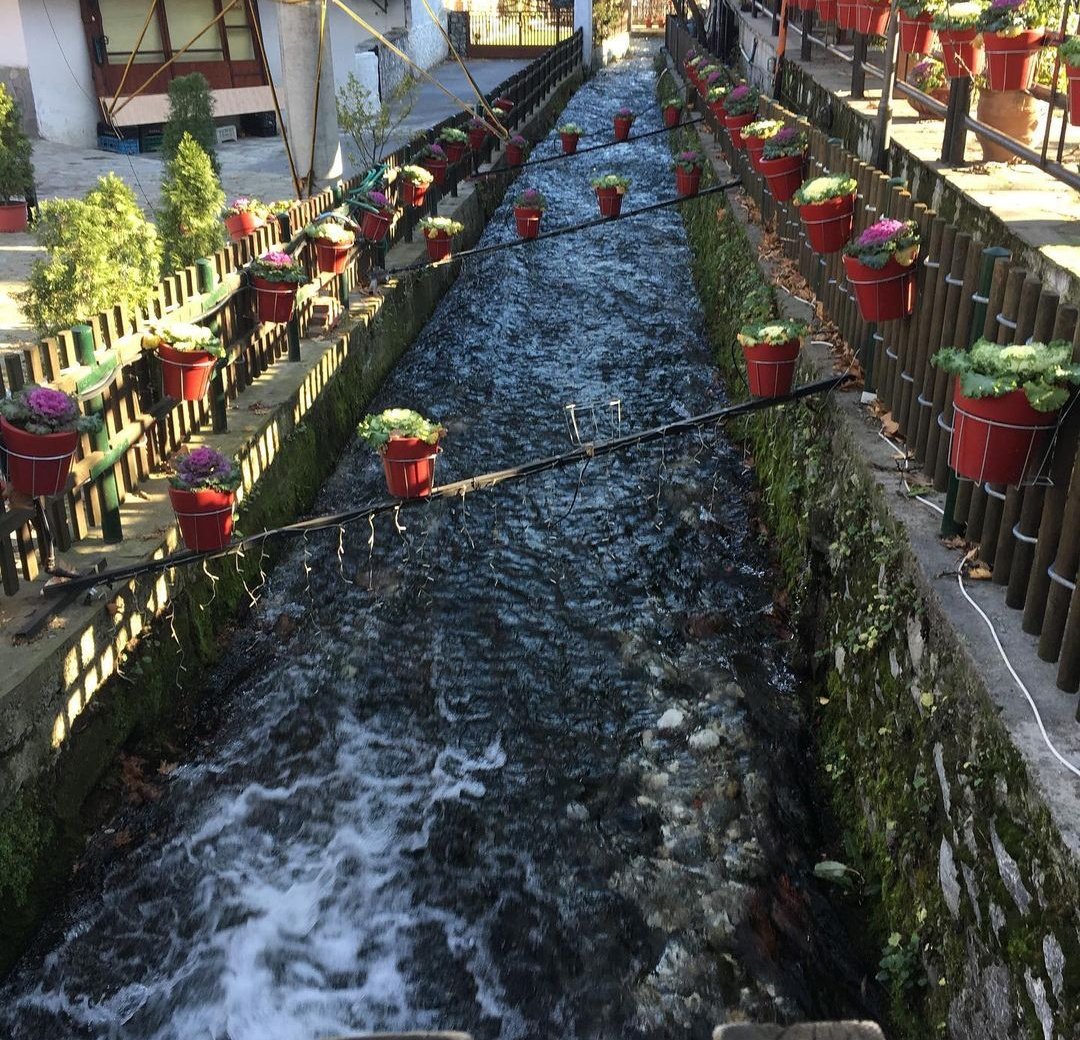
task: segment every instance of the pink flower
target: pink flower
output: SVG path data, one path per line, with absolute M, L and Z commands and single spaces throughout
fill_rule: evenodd
M 750 92 L 749 88 L 745 85 L 736 86 L 730 93 L 728 98 L 732 101 L 738 101 L 748 96 Z
M 39 387 L 28 392 L 25 398 L 27 406 L 37 417 L 54 422 L 61 422 L 68 421 L 73 418 L 76 412 L 76 408 L 70 397 L 65 393 L 49 387 Z
M 902 221 L 889 218 L 883 218 L 863 231 L 857 242 L 858 247 L 869 247 L 883 245 L 895 237 L 897 233 L 903 229 L 905 225 Z
M 260 260 L 268 265 L 284 267 L 293 265 L 293 258 L 287 253 L 280 251 L 271 251 L 261 255 Z

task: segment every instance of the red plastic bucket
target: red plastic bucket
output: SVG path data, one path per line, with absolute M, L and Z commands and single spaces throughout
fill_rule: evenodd
M 954 408 L 949 460 L 950 466 L 961 478 L 998 484 L 1018 484 L 1027 476 L 1036 474 L 1042 464 L 1048 436 L 1057 423 L 1058 412 L 1039 412 L 1031 407 L 1023 390 L 1015 390 L 1002 396 L 973 399 L 963 396 L 957 379 L 954 388 Z
M 163 392 L 166 397 L 186 401 L 198 401 L 204 399 L 216 362 L 215 356 L 204 351 L 178 350 L 168 344 L 160 344 L 156 350 L 161 364 Z
M 891 6 L 888 0 L 883 3 L 872 0 L 857 0 L 856 11 L 856 31 L 868 35 L 883 36 L 886 32 L 891 11 Z
M 509 112 L 516 106 L 513 100 L 507 97 L 501 97 L 496 99 L 492 107 L 502 112 Z
M 514 212 L 517 230 L 520 237 L 527 240 L 535 239 L 539 233 L 543 211 L 538 209 L 526 207 L 515 207 Z
M 432 174 L 434 184 L 440 188 L 444 187 L 449 163 L 447 159 L 429 158 L 420 163 L 422 167 Z
M 689 171 L 676 167 L 675 174 L 677 196 L 682 197 L 688 197 L 698 194 L 702 173 L 701 167 L 695 167 Z
M 601 214 L 605 217 L 617 217 L 621 212 L 623 196 L 616 188 L 596 188 L 595 190 Z
M 1068 97 L 1068 112 L 1070 124 L 1075 125 L 1080 125 L 1080 67 L 1066 66 Z
M 488 136 L 488 131 L 483 128 L 472 128 L 467 131 L 469 148 L 473 151 L 479 151 L 484 145 Z
M 815 8 L 815 0 L 798 0 L 796 7 L 802 11 L 813 11 Z
M 838 0 L 817 0 L 816 11 L 818 19 L 824 22 L 836 22 L 838 19 Z
M 715 119 L 719 121 L 723 125 L 726 118 L 726 112 L 724 100 L 708 102 L 707 104 Z
M 663 110 L 663 119 L 665 127 L 670 128 L 675 127 L 680 123 L 681 109 L 674 106 L 665 106 Z
M 614 135 L 616 141 L 625 141 L 629 136 L 632 124 L 632 119 L 616 116 L 614 119 Z
M 251 280 L 256 295 L 258 318 L 259 322 L 285 323 L 291 319 L 298 287 L 295 283 L 269 281 L 255 275 Z
M 945 65 L 946 75 L 950 78 L 968 78 L 982 71 L 984 60 L 984 49 L 977 45 L 978 31 L 974 28 L 962 30 L 939 30 L 938 35 L 942 50 L 942 59 Z
M 800 217 L 806 230 L 807 237 L 814 252 L 823 255 L 834 253 L 842 249 L 849 239 L 852 231 L 855 193 L 849 195 L 828 200 L 815 204 L 804 204 L 799 207 Z
M 26 231 L 28 224 L 26 201 L 13 202 L 0 204 L 0 233 L 16 233 Z
M 575 154 L 578 146 L 580 135 L 576 134 L 560 133 L 562 147 L 564 154 L 570 155 Z
M 522 162 L 524 157 L 524 150 L 522 146 L 517 144 L 509 143 L 505 149 L 505 160 L 507 165 L 511 167 L 519 166 Z
M 791 199 L 803 182 L 803 168 L 806 156 L 786 156 L 770 159 L 762 157 L 757 166 L 765 178 L 770 192 L 776 202 L 785 202 Z
M 315 240 L 317 265 L 320 272 L 330 274 L 341 274 L 347 269 L 350 252 L 354 246 L 350 244 L 337 244 L 320 240 Z
M 429 186 L 428 184 L 418 184 L 407 180 L 402 181 L 401 195 L 403 203 L 408 206 L 415 207 L 423 206 Z
M 911 314 L 914 308 L 916 286 L 915 281 L 916 266 L 914 262 L 906 267 L 900 265 L 891 257 L 883 268 L 875 269 L 866 266 L 853 257 L 844 255 L 843 260 L 846 277 L 854 289 L 861 316 L 865 322 L 882 322 L 899 319 Z
M 902 53 L 924 55 L 932 53 L 937 39 L 937 32 L 933 28 L 931 22 L 931 16 L 925 12 L 913 18 L 900 11 L 899 20 L 900 49 Z
M 416 438 L 392 437 L 381 453 L 388 492 L 396 498 L 415 498 L 429 496 L 433 485 L 435 462 L 440 447 Z
M 801 347 L 801 340 L 795 339 L 781 345 L 760 344 L 742 347 L 747 369 L 747 381 L 751 395 L 757 397 L 776 397 L 788 394 L 793 386 L 795 366 Z
M 735 148 L 744 148 L 744 140 L 740 131 L 744 127 L 755 121 L 757 117 L 753 112 L 748 114 L 736 116 L 725 115 L 723 119 L 724 125 L 730 135 L 733 144 Z
M 0 416 L 0 436 L 7 453 L 7 470 L 11 485 L 18 492 L 33 497 L 56 494 L 64 490 L 79 437 L 77 431 L 42 435 L 30 433 L 9 423 L 6 419 Z
M 178 522 L 182 539 L 188 549 L 195 552 L 205 552 L 223 548 L 231 541 L 235 492 L 226 492 L 210 489 L 202 489 L 193 491 L 169 487 L 170 501 Z
M 390 226 L 391 214 L 386 211 L 372 212 L 364 211 L 361 221 L 361 235 L 367 242 L 381 242 L 385 237 Z
M 452 251 L 452 238 L 446 231 L 440 231 L 433 237 L 424 234 L 428 256 L 431 261 L 437 261 L 442 260 L 450 256 Z
M 751 165 L 754 169 L 761 170 L 759 165 L 767 138 L 742 135 L 743 144 L 748 155 Z
M 989 89 L 997 91 L 1014 90 L 1025 90 L 1031 87 L 1041 46 L 1045 36 L 1045 29 L 1040 28 L 1023 32 L 1014 37 L 1003 36 L 994 32 L 983 32 L 986 68 L 985 72 Z
M 858 19 L 857 6 L 857 0 L 838 0 L 837 11 L 837 21 L 840 29 L 851 31 L 855 31 Z
M 231 239 L 235 241 L 241 240 L 251 233 L 264 225 L 263 219 L 253 212 L 243 212 L 225 218 L 224 222 Z
M 457 141 L 444 141 L 440 143 L 446 155 L 449 163 L 457 163 L 463 158 L 467 149 L 467 142 Z

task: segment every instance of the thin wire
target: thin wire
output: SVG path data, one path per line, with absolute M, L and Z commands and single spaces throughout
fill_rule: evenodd
M 94 97 L 86 92 L 80 80 L 74 72 L 58 36 L 48 6 L 47 0 L 42 0 L 42 6 L 47 19 L 59 52 L 73 80 L 80 91 L 86 98 L 103 110 L 103 106 L 101 106 L 101 99 Z

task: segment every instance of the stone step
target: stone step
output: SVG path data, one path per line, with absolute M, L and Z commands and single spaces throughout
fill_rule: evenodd
M 713 1040 L 884 1040 L 884 1035 L 877 1024 L 870 1022 L 843 1021 L 839 1022 L 804 1023 L 788 1026 L 747 1024 L 736 1024 L 719 1026 L 714 1031 Z

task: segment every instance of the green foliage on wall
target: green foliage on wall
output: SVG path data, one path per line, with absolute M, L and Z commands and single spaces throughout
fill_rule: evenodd
M 14 96 L 4 83 L 0 82 L 0 204 L 24 198 L 33 186 L 33 169 L 31 159 L 31 144 L 21 125 L 21 115 L 18 104 Z
M 225 234 L 221 215 L 225 202 L 225 194 L 205 152 L 189 134 L 185 133 L 180 142 L 176 156 L 169 162 L 161 190 L 162 204 L 158 216 L 158 229 L 162 239 L 165 270 L 174 270 L 190 265 L 198 258 L 210 256 L 225 243 Z

